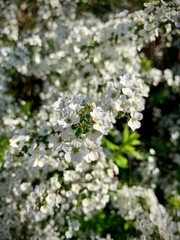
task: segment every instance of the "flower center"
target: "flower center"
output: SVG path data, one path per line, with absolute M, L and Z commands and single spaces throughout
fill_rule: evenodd
M 77 147 L 73 147 L 72 150 L 73 153 L 76 153 L 80 151 L 81 150 Z

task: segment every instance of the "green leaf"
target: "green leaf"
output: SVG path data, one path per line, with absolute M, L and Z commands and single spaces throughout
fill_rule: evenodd
M 138 139 L 140 136 L 140 134 L 136 132 L 133 132 L 130 136 L 129 138 L 132 140 Z
M 28 146 L 26 145 L 24 145 L 22 149 L 22 151 L 26 153 L 28 150 Z
M 0 136 L 0 161 L 3 160 L 4 155 L 4 151 L 8 148 L 9 144 L 9 140 L 5 137 L 4 136 Z
M 108 149 L 112 151 L 119 150 L 119 146 L 113 143 L 107 139 L 105 138 L 103 138 L 102 142 Z
M 130 144 L 135 146 L 136 145 L 140 145 L 141 144 L 140 140 L 135 140 L 137 139 L 133 140 L 130 142 Z
M 174 207 L 176 208 L 174 209 L 178 209 L 180 206 L 180 202 L 177 195 L 175 195 L 175 197 L 174 195 L 172 199 L 173 201 L 172 202 Z
M 16 154 L 15 153 L 15 157 L 23 157 L 25 155 L 21 152 Z
M 123 152 L 127 154 L 135 157 L 139 159 L 142 159 L 142 155 L 137 151 L 136 151 L 134 147 L 129 145 L 125 145 L 122 150 Z
M 129 138 L 129 128 L 127 124 L 124 125 L 124 130 L 122 134 L 122 141 L 123 143 L 127 142 L 127 141 Z
M 111 135 L 109 136 L 114 137 L 114 135 L 115 135 L 113 130 L 111 130 L 113 129 L 109 130 L 108 135 Z
M 137 158 L 138 159 L 142 159 L 143 158 L 141 154 L 137 151 L 135 151 L 137 150 L 133 151 L 131 155 Z
M 27 101 L 28 102 L 26 102 L 23 104 L 21 106 L 22 111 L 26 114 L 30 113 L 31 107 L 31 103 Z
M 118 166 L 121 168 L 127 169 L 128 167 L 128 159 L 126 158 L 122 155 L 118 155 L 114 157 L 113 156 L 113 160 L 117 165 Z
M 124 226 L 124 230 L 128 230 L 129 228 L 133 227 L 134 223 L 132 220 L 128 220 L 130 221 L 125 222 Z
M 117 114 L 116 119 L 121 119 L 123 115 L 121 112 L 118 112 L 118 116 Z
M 129 145 L 125 145 L 125 147 L 124 145 L 122 151 L 127 154 L 132 154 L 135 150 L 135 148 L 134 147 Z
M 149 59 L 145 56 L 141 59 L 141 70 L 142 72 L 147 71 L 149 71 L 151 68 L 151 60 Z

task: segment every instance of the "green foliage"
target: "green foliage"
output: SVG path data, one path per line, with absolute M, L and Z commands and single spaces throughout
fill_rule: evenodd
M 174 211 L 178 211 L 178 210 L 180 207 L 180 201 L 177 195 L 173 195 L 169 196 L 166 196 L 166 199 L 171 210 Z
M 90 104 L 89 106 L 88 104 L 87 106 L 82 108 L 79 113 L 80 121 L 79 123 L 75 124 L 74 124 L 71 126 L 74 131 L 75 129 L 75 134 L 77 138 L 80 138 L 82 134 L 84 134 L 88 132 L 89 132 L 92 127 L 93 123 L 91 118 L 89 114 L 89 112 L 91 108 Z
M 106 237 L 106 234 L 110 233 L 113 238 L 113 239 L 117 239 L 126 240 L 129 233 L 130 234 L 135 236 L 139 235 L 138 234 L 137 230 L 135 230 L 134 225 L 134 221 L 130 220 L 128 221 L 117 215 L 115 211 L 111 211 L 111 206 L 107 205 L 103 212 L 101 209 L 93 218 L 87 221 L 84 221 L 84 219 L 79 220 L 82 222 L 81 226 L 82 226 L 80 230 L 79 231 L 79 236 L 81 236 L 82 232 L 86 231 L 86 233 L 88 228 L 89 235 L 92 230 L 98 234 L 99 234 L 104 237 Z
M 151 60 L 149 59 L 145 56 L 141 59 L 141 71 L 144 72 L 149 71 L 150 70 L 152 66 L 151 65 Z
M 128 159 L 122 155 L 120 154 L 116 156 L 115 156 L 112 158 L 115 163 L 116 163 L 118 167 L 126 169 L 128 168 Z
M 26 153 L 27 153 L 28 150 L 28 146 L 26 145 L 24 145 L 22 149 L 23 152 Z
M 31 102 L 28 101 L 26 102 L 22 104 L 21 103 L 21 108 L 22 112 L 26 115 L 29 115 L 31 110 Z
M 130 133 L 129 128 L 127 124 L 125 124 L 124 127 L 124 129 L 122 133 L 122 140 L 120 143 L 116 144 L 114 143 L 106 137 L 104 137 L 102 141 L 103 147 L 107 148 L 110 152 L 108 158 L 110 158 L 116 163 L 118 167 L 125 169 L 129 168 L 128 163 L 128 159 L 132 157 L 134 157 L 138 159 L 142 159 L 142 155 L 140 153 L 137 149 L 137 146 L 141 144 L 140 140 L 139 139 L 140 135 L 136 132 Z M 112 130 L 110 133 L 111 137 L 113 135 Z
M 109 150 L 114 151 L 119 150 L 119 146 L 115 144 L 106 138 L 104 137 L 102 141 L 103 145 L 106 146 Z
M 4 151 L 8 148 L 9 142 L 7 137 L 1 136 L 0 137 L 0 163 L 3 159 L 4 155 Z
M 167 101 L 165 100 L 168 100 L 170 95 L 171 94 L 169 89 L 166 87 L 163 86 L 158 88 L 157 89 L 155 92 L 154 90 L 150 98 L 151 104 L 155 106 L 158 105 L 163 104 Z

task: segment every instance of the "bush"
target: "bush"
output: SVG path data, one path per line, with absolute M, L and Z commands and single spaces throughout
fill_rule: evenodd
M 179 146 L 180 142 L 179 97 L 180 92 L 179 61 L 179 1 L 150 1 L 143 4 L 143 1 L 94 1 L 78 0 L 74 1 L 48 0 L 29 1 L 25 0 L 8 1 L 2 0 L 0 4 L 2 10 L 0 21 L 0 59 L 1 65 L 0 110 L 1 129 L 0 146 L 1 172 L 0 239 L 53 239 L 130 239 L 167 239 L 178 240 L 179 234 L 178 223 L 180 200 L 178 185 L 179 177 Z

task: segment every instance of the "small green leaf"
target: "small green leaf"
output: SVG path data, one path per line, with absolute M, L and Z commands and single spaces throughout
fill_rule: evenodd
M 129 143 L 134 146 L 136 145 L 140 145 L 141 144 L 140 140 L 135 140 L 137 139 L 133 140 Z
M 128 167 L 128 159 L 126 158 L 122 155 L 118 155 L 114 157 L 113 156 L 113 160 L 117 165 L 118 166 L 121 168 L 127 169 Z
M 116 119 L 121 119 L 123 115 L 122 112 L 118 112 L 118 116 L 117 114 Z
M 76 130 L 78 127 L 78 125 L 76 124 L 74 124 L 70 127 L 74 130 Z
M 6 137 L 2 136 L 0 136 L 0 161 L 3 160 L 5 150 L 7 149 L 9 145 L 9 141 Z
M 137 158 L 138 159 L 142 159 L 143 158 L 141 154 L 137 151 L 135 151 L 137 150 L 133 151 L 131 155 Z
M 128 154 L 132 154 L 135 150 L 135 148 L 134 147 L 129 145 L 127 145 L 123 146 L 123 149 L 122 149 L 124 153 Z
M 138 159 L 142 159 L 142 155 L 137 151 L 136 151 L 134 147 L 129 145 L 125 145 L 122 150 L 123 152 L 129 155 L 136 157 Z
M 132 140 L 138 139 L 140 136 L 140 134 L 136 132 L 133 132 L 130 136 L 129 138 Z
M 31 103 L 27 101 L 28 102 L 26 102 L 23 104 L 21 106 L 22 111 L 26 114 L 30 113 L 31 107 Z
M 23 157 L 25 155 L 21 152 L 19 153 L 18 153 L 14 156 L 17 157 Z
M 145 71 L 149 71 L 151 68 L 151 63 L 150 59 L 148 59 L 145 55 L 141 60 L 141 71 L 144 72 Z
M 107 139 L 105 138 L 103 138 L 102 142 L 108 149 L 112 151 L 119 150 L 119 146 L 118 146 Z
M 124 125 L 124 130 L 122 134 L 122 141 L 123 143 L 127 142 L 127 141 L 129 138 L 129 128 L 127 124 Z
M 128 220 L 130 221 L 125 222 L 124 226 L 124 230 L 128 230 L 129 228 L 133 227 L 134 223 L 132 220 Z
M 180 202 L 178 198 L 179 197 L 175 195 L 173 198 L 173 204 L 175 208 L 179 208 L 180 206 Z
M 28 150 L 28 146 L 26 145 L 24 145 L 22 149 L 22 151 L 26 153 Z
M 111 135 L 109 136 L 114 137 L 114 135 L 115 135 L 113 130 L 111 130 L 113 129 L 109 130 L 108 135 Z

